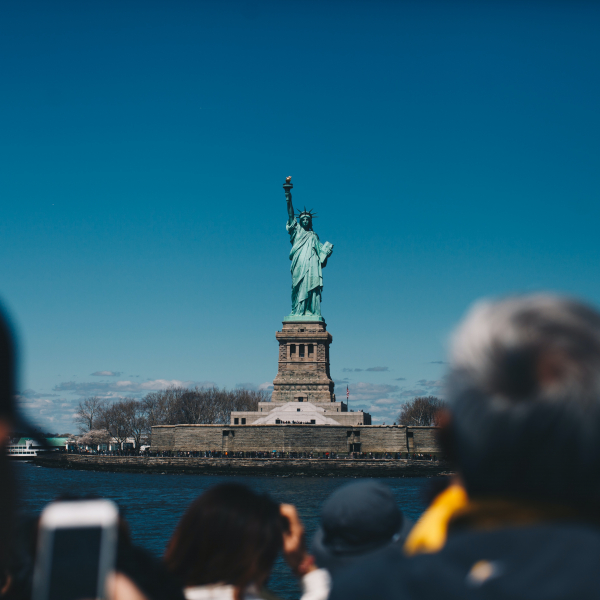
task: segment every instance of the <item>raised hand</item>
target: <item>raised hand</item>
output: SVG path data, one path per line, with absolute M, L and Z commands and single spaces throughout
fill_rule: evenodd
M 280 509 L 281 515 L 286 518 L 289 524 L 289 530 L 283 534 L 283 553 L 286 560 L 291 569 L 296 576 L 302 576 L 316 569 L 314 562 L 314 558 L 308 553 L 304 527 L 298 515 L 296 508 L 290 504 L 281 504 Z

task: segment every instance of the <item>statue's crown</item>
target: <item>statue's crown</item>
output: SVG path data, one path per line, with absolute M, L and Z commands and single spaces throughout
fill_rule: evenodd
M 304 208 L 305 209 L 297 214 L 297 218 L 299 218 L 303 215 L 308 215 L 311 219 L 314 218 L 318 218 L 318 217 L 315 212 L 314 214 L 312 211 L 312 209 L 307 210 L 305 206 Z

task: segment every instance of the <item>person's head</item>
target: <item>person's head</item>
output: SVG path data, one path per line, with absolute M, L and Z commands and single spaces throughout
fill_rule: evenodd
M 241 484 L 227 483 L 211 488 L 194 501 L 181 519 L 167 548 L 164 561 L 167 567 L 186 587 L 221 583 L 233 585 L 240 591 L 251 585 L 262 586 L 267 580 L 278 553 L 282 549 L 285 523 L 280 514 L 279 505 L 266 495 L 257 494 Z
M 411 524 L 403 515 L 397 505 L 390 488 L 376 481 L 364 480 L 340 487 L 324 503 L 321 513 L 321 524 L 312 541 L 312 550 L 318 566 L 332 570 L 368 553 L 379 549 L 390 544 L 401 544 L 405 538 Z
M 584 508 L 596 506 L 600 499 L 600 393 L 600 314 L 590 307 L 576 301 L 551 295 L 535 295 L 476 304 L 454 334 L 450 357 L 451 369 L 448 388 L 450 404 L 450 439 L 451 449 L 470 496 L 497 496 L 563 504 Z

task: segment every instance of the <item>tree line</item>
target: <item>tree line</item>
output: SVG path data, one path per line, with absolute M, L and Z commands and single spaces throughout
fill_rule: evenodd
M 256 391 L 244 389 L 231 390 L 216 388 L 196 388 L 171 387 L 165 390 L 149 393 L 143 399 L 125 398 L 113 402 L 94 396 L 81 400 L 76 410 L 75 419 L 83 435 L 79 442 L 84 445 L 95 445 L 108 443 L 112 437 L 120 446 L 128 438 L 133 438 L 138 449 L 147 438 L 153 425 L 198 424 L 229 424 L 231 411 L 258 411 L 258 402 L 270 402 L 270 394 L 265 391 Z
M 439 425 L 439 418 L 443 410 L 447 405 L 445 401 L 434 396 L 416 397 L 403 405 L 400 413 L 397 419 L 398 425 L 417 426 L 434 426 Z
M 231 390 L 216 388 L 196 388 L 171 387 L 165 390 L 149 393 L 143 399 L 125 398 L 113 402 L 94 396 L 80 401 L 76 411 L 75 421 L 79 426 L 82 437 L 78 440 L 81 445 L 97 446 L 115 440 L 120 446 L 129 438 L 133 438 L 137 449 L 148 439 L 153 425 L 198 424 L 229 424 L 231 411 L 257 411 L 259 402 L 270 402 L 269 392 L 243 389 Z M 438 425 L 440 411 L 447 405 L 444 401 L 434 396 L 417 397 L 404 404 L 397 420 L 399 425 L 428 426 Z

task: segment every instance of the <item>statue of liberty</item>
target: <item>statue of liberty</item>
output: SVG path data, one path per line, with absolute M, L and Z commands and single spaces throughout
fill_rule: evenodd
M 333 245 L 328 242 L 321 244 L 318 235 L 312 230 L 312 220 L 317 216 L 310 210 L 304 210 L 295 215 L 292 203 L 291 185 L 291 177 L 287 177 L 284 187 L 287 202 L 288 218 L 286 226 L 292 246 L 289 257 L 292 262 L 291 266 L 292 282 L 292 312 L 286 319 L 296 318 L 321 321 L 321 299 L 323 284 L 322 269 L 326 266 L 328 257 L 332 254 Z

